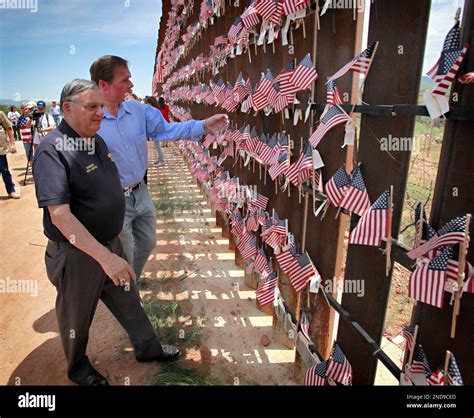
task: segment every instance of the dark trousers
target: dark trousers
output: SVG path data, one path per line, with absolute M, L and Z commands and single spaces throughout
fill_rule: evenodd
M 0 155 L 0 169 L 5 186 L 8 194 L 13 193 L 15 190 L 15 186 L 12 180 L 12 177 L 8 166 L 7 155 Z
M 95 260 L 69 243 L 61 243 L 49 241 L 46 249 L 45 260 L 48 278 L 57 289 L 56 312 L 60 334 L 68 365 L 68 377 L 73 381 L 77 382 L 81 380 L 91 372 L 93 368 L 86 354 L 89 331 L 99 299 L 104 303 L 127 332 L 135 351 L 136 358 L 147 359 L 154 357 L 162 353 L 162 348 L 158 337 L 140 303 L 139 294 L 133 281 L 129 288 L 116 286 Z M 125 259 L 119 238 L 116 238 L 106 245 L 109 250 Z

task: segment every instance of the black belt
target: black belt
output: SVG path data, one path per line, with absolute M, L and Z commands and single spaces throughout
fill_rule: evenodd
M 143 180 L 143 178 L 141 181 L 134 185 L 123 189 L 124 194 L 125 193 L 128 193 L 133 192 L 139 189 L 141 184 L 142 184 Z

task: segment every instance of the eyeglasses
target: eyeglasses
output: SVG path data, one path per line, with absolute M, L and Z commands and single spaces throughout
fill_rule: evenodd
M 76 100 L 71 100 L 71 102 L 79 103 L 80 104 L 88 111 L 93 112 L 97 112 L 100 108 L 100 110 L 104 110 L 104 104 L 96 104 L 84 103 L 80 101 Z

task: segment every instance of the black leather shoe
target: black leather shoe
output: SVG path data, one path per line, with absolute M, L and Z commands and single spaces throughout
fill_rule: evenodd
M 169 345 L 162 345 L 162 347 L 163 353 L 154 357 L 147 359 L 143 359 L 137 358 L 135 359 L 139 362 L 150 362 L 154 361 L 163 362 L 170 362 L 175 360 L 179 357 L 181 353 L 179 349 L 177 347 Z
M 109 384 L 105 377 L 101 375 L 98 371 L 94 370 L 87 376 L 82 380 L 77 383 L 82 386 L 109 386 Z

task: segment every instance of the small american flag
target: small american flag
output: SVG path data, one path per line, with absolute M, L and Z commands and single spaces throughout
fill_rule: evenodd
M 242 29 L 243 28 L 241 16 L 237 16 L 229 30 L 228 35 L 227 35 L 229 40 L 232 44 L 236 42 L 238 35 Z
M 267 260 L 263 247 L 259 247 L 257 254 L 255 258 L 255 268 L 258 273 L 261 273 L 266 270 L 268 261 Z
M 253 106 L 254 110 L 259 110 L 263 109 L 269 105 L 268 99 L 273 85 L 274 78 L 271 72 L 267 70 L 267 72 L 264 76 L 262 73 L 262 77 L 256 88 L 255 92 L 252 95 Z
M 359 166 L 356 166 L 353 171 L 351 182 L 345 195 L 340 205 L 343 208 L 360 216 L 363 216 L 370 207 L 371 203 L 366 189 L 361 170 Z
M 323 361 L 312 367 L 307 369 L 304 380 L 304 385 L 309 386 L 322 386 L 326 385 L 327 379 L 326 371 L 327 369 L 328 361 Z
M 352 385 L 352 368 L 350 364 L 339 345 L 335 342 L 327 369 L 326 373 L 327 377 L 331 378 L 335 381 L 340 383 L 344 385 Z
M 382 239 L 388 237 L 390 231 L 388 229 L 389 199 L 390 193 L 388 188 L 365 213 L 359 221 L 357 225 L 350 234 L 349 243 L 370 246 L 380 246 Z M 340 205 L 344 207 L 342 203 Z
M 290 63 L 285 66 L 275 78 L 274 82 L 280 84 L 280 91 L 283 96 L 287 96 L 298 91 L 296 87 L 291 85 L 289 81 L 292 77 L 293 73 L 295 69 L 295 61 L 293 58 Z
M 414 248 L 415 248 L 428 241 L 436 235 L 436 230 L 430 226 L 427 220 L 426 213 L 424 209 L 422 214 L 421 212 L 421 203 L 418 203 L 415 212 L 415 237 Z M 420 232 L 420 227 L 422 229 Z
M 308 318 L 304 311 L 304 310 L 301 309 L 301 314 L 300 323 L 299 325 L 302 333 L 305 337 L 307 340 L 311 341 L 311 339 L 309 333 L 309 329 L 310 323 Z
M 458 20 L 448 33 L 445 39 L 440 58 L 432 68 L 428 71 L 427 75 L 437 84 L 431 93 L 444 96 L 451 85 L 456 75 L 468 49 L 465 45 L 463 49 L 460 46 L 460 23 Z
M 441 253 L 435 257 L 429 260 L 415 270 L 411 275 L 409 281 L 409 297 L 425 303 L 430 304 L 439 308 L 443 308 L 443 300 L 445 285 L 447 277 L 447 270 L 449 258 L 451 257 L 453 251 L 451 247 L 445 247 Z
M 323 116 L 320 121 L 320 123 L 317 128 L 313 133 L 309 140 L 313 148 L 316 148 L 327 132 L 334 127 L 351 119 L 338 105 L 332 105 L 328 110 Z
M 251 200 L 250 201 L 250 208 L 253 209 L 260 209 L 265 210 L 269 199 L 265 196 L 258 193 L 254 193 Z
M 287 16 L 297 11 L 306 9 L 306 7 L 308 7 L 310 3 L 308 0 L 284 0 L 283 5 L 283 13 L 286 17 Z
M 336 81 L 332 81 L 327 84 L 327 105 L 342 104 L 343 102 L 340 96 L 338 87 L 337 86 Z
M 295 245 L 290 246 L 290 247 L 275 254 L 276 259 L 282 271 L 287 275 L 290 269 L 294 264 L 295 262 L 295 255 L 298 251 L 297 246 Z
M 444 375 L 444 371 L 441 369 L 439 369 L 435 372 L 434 372 L 428 376 L 427 377 L 427 382 L 429 386 L 439 386 L 444 384 L 444 380 L 445 376 Z
M 304 290 L 308 284 L 309 280 L 313 275 L 318 274 L 310 259 L 306 253 L 300 254 L 302 255 L 297 255 L 295 258 L 296 263 L 293 263 L 288 272 L 289 277 L 290 281 L 296 292 L 300 292 Z
M 324 189 L 329 201 L 333 206 L 338 207 L 347 191 L 349 184 L 350 186 L 351 181 L 350 177 L 346 171 L 345 165 L 343 165 L 331 178 L 326 184 Z
M 454 356 L 452 353 L 450 356 L 447 376 L 448 378 L 448 384 L 452 386 L 462 386 L 464 385 L 462 377 L 458 366 Z
M 217 165 L 220 166 L 221 166 L 227 157 L 226 153 L 225 152 L 224 150 L 220 155 L 217 161 Z
M 413 326 L 407 325 L 409 326 L 404 327 L 402 331 L 402 335 L 405 339 L 407 343 L 407 347 L 408 351 L 411 351 L 413 346 L 414 338 L 415 326 Z
M 423 350 L 421 345 L 418 345 L 415 350 L 415 351 L 412 363 L 410 367 L 411 374 L 422 374 L 426 377 L 432 374 L 429 364 L 428 360 Z
M 288 151 L 285 150 L 279 155 L 277 163 L 273 165 L 269 168 L 268 172 L 272 180 L 275 180 L 279 175 L 284 174 L 285 174 L 287 169 L 290 165 L 290 163 L 288 157 Z
M 219 36 L 215 38 L 214 42 L 214 46 L 217 47 L 224 44 L 225 45 L 227 43 L 228 39 L 226 36 Z
M 309 52 L 301 61 L 294 70 L 292 75 L 288 82 L 291 86 L 294 86 L 298 89 L 291 92 L 295 92 L 302 91 L 308 89 L 311 84 L 318 78 L 318 74 L 312 61 Z
M 345 74 L 349 71 L 353 71 L 362 74 L 366 74 L 370 66 L 373 56 L 377 42 L 376 41 L 360 54 L 356 57 L 350 62 L 343 67 L 332 76 L 329 78 L 327 84 L 339 78 Z
M 428 241 L 407 253 L 408 256 L 413 259 L 423 256 L 429 252 L 442 246 L 451 245 L 463 242 L 466 238 L 465 233 L 465 229 L 467 217 L 465 216 L 458 216 L 447 223 L 437 231 L 437 235 Z
M 260 305 L 263 306 L 267 305 L 273 302 L 276 288 L 277 284 L 277 276 L 275 271 L 266 278 L 259 281 L 256 291 L 256 297 Z
M 257 11 L 254 5 L 254 3 L 252 3 L 245 9 L 241 16 L 244 27 L 249 30 L 253 28 L 255 26 L 260 22 L 260 19 Z
M 254 4 L 258 14 L 265 20 L 270 21 L 272 20 L 273 15 L 277 13 L 277 3 L 273 0 L 255 0 Z
M 256 244 L 256 238 L 254 235 L 247 232 L 244 232 L 237 246 L 242 255 L 243 258 L 247 260 L 249 258 L 255 256 L 257 251 Z

